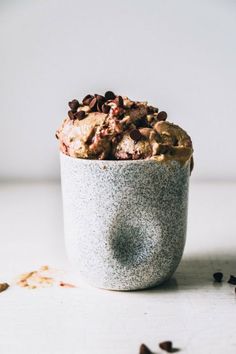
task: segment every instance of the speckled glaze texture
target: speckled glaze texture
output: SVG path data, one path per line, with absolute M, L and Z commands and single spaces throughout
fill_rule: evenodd
M 61 154 L 61 173 L 63 200 L 65 237 L 67 252 L 70 260 L 76 267 L 80 275 L 87 279 L 89 283 L 97 287 L 115 290 L 136 290 L 155 286 L 167 280 L 175 271 L 180 261 L 184 249 L 186 232 L 189 170 L 189 163 L 182 165 L 178 162 L 174 161 L 163 163 L 150 160 L 122 161 L 110 161 L 78 159 Z

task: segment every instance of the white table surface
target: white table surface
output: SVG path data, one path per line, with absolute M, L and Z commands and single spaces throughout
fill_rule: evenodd
M 235 286 L 229 285 L 226 281 L 221 284 L 213 284 L 212 279 L 212 272 L 222 270 L 227 281 L 229 274 L 236 274 L 236 183 L 214 183 L 192 183 L 190 190 L 188 233 L 184 257 L 174 277 L 166 284 L 153 290 L 126 293 L 105 291 L 92 288 L 83 283 L 80 279 L 76 279 L 78 287 L 74 289 L 66 289 L 58 287 L 31 290 L 18 287 L 14 283 L 15 277 L 22 272 L 27 272 L 47 263 L 57 269 L 66 270 L 69 277 L 74 275 L 69 268 L 64 251 L 61 197 L 59 183 L 0 184 L 0 281 L 7 281 L 12 285 L 8 290 L 0 294 L 0 354 L 19 353 L 28 354 L 138 354 L 140 345 L 143 341 L 156 353 L 161 353 L 157 343 L 166 340 L 172 340 L 175 346 L 181 349 L 180 353 L 202 354 L 207 353 L 236 353 L 236 296 L 234 292 Z

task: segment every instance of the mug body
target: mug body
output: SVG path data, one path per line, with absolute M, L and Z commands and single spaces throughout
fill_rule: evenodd
M 189 175 L 190 171 L 189 162 L 182 164 L 176 161 L 162 163 L 152 160 L 126 160 L 114 161 L 78 159 L 61 154 L 61 176 L 63 200 L 65 239 L 68 258 L 78 271 L 90 284 L 100 288 L 115 290 L 136 290 L 156 286 L 171 277 L 180 262 L 185 243 L 186 231 Z

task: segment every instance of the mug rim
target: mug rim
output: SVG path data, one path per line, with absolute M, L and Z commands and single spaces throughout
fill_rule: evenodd
M 190 163 L 191 157 L 183 163 L 180 161 L 176 159 L 164 161 L 158 161 L 154 159 L 147 159 L 127 160 L 106 160 L 92 159 L 80 158 L 74 157 L 67 155 L 60 151 L 60 156 L 63 158 L 67 158 L 76 161 L 84 163 L 93 163 L 104 164 L 104 163 L 112 165 L 113 164 L 140 164 L 155 163 L 159 165 L 167 164 L 168 165 L 177 163 L 179 166 L 183 167 Z

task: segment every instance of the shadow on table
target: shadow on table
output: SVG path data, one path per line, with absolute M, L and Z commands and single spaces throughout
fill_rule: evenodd
M 228 254 L 215 254 L 201 255 L 187 256 L 183 258 L 176 272 L 172 278 L 163 284 L 155 288 L 150 289 L 145 291 L 150 293 L 157 292 L 166 292 L 177 291 L 181 290 L 186 291 L 196 289 L 201 289 L 208 286 L 211 284 L 216 287 L 221 287 L 223 283 L 217 283 L 213 281 L 213 272 L 221 271 L 224 275 L 223 281 L 228 281 L 230 274 L 236 275 L 236 253 Z

